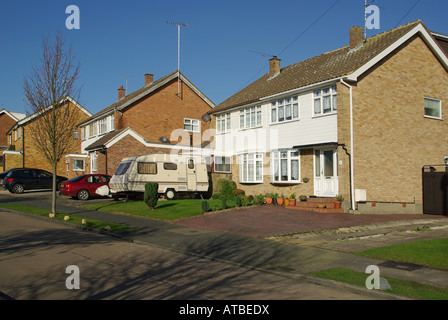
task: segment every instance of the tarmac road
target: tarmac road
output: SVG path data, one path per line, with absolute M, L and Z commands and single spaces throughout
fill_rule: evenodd
M 23 300 L 73 299 L 78 300 L 92 299 L 121 300 L 289 300 L 346 300 L 397 299 L 401 298 L 376 290 L 369 290 L 311 277 L 303 273 L 294 271 L 286 262 L 296 263 L 299 270 L 305 259 L 310 269 L 314 264 L 331 264 L 340 259 L 340 255 L 327 251 L 328 255 L 324 257 L 319 249 L 309 248 L 291 251 L 292 246 L 266 240 L 252 239 L 191 228 L 158 223 L 152 220 L 134 219 L 144 224 L 132 242 L 90 231 L 86 231 L 68 224 L 2 209 L 0 215 L 0 291 L 2 297 Z M 66 280 L 71 274 L 66 272 L 66 267 L 76 265 L 80 272 L 80 289 L 66 289 Z M 189 241 L 189 252 L 181 246 Z M 6 202 L 5 198 L 2 194 L 0 202 Z M 197 249 L 208 250 L 205 254 Z M 265 246 L 269 243 L 276 246 Z M 223 242 L 229 244 L 225 248 Z

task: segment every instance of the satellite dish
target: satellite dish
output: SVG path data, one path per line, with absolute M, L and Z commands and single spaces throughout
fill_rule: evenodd
M 163 143 L 167 143 L 168 142 L 168 138 L 164 136 L 160 137 L 159 140 Z
M 211 121 L 211 118 L 209 114 L 204 114 L 201 118 L 204 122 L 208 122 Z

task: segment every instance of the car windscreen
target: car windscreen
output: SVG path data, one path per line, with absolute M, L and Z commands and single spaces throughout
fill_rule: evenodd
M 82 175 L 71 179 L 68 181 L 66 182 L 77 182 L 81 180 L 86 176 L 84 175 Z
M 114 174 L 117 175 L 121 175 L 125 174 L 129 167 L 131 163 L 132 162 L 122 162 L 124 163 L 120 163 Z

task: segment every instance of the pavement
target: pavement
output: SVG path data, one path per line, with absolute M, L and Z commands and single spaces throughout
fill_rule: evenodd
M 220 261 L 291 278 L 300 278 L 315 283 L 323 283 L 320 279 L 310 276 L 309 273 L 334 267 L 343 267 L 365 272 L 368 266 L 375 265 L 380 268 L 380 275 L 406 279 L 448 288 L 448 272 L 415 265 L 353 255 L 354 252 L 368 248 L 412 241 L 440 238 L 448 238 L 448 216 L 410 215 L 363 215 L 316 213 L 271 206 L 263 206 L 233 210 L 229 210 L 197 217 L 168 222 L 120 214 L 111 214 L 86 210 L 60 203 L 58 207 L 58 211 L 83 217 L 128 225 L 135 228 L 131 231 L 116 232 L 112 235 L 126 241 L 149 245 L 214 261 Z M 49 208 L 45 201 L 19 199 L 15 195 L 9 200 L 44 208 Z M 358 290 L 340 283 L 325 280 L 325 285 L 344 286 L 349 290 Z M 392 296 L 378 291 L 377 299 L 388 299 Z M 0 198 L 0 202 L 5 203 L 5 198 Z

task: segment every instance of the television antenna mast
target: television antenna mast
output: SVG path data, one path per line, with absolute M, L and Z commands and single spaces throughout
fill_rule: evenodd
M 128 90 L 128 78 L 130 78 L 134 76 L 132 75 L 121 75 L 126 79 L 125 82 L 126 80 L 125 90 L 127 91 L 125 91 L 127 94 Z
M 365 4 L 364 21 L 364 40 L 368 39 L 367 38 L 367 10 L 369 6 L 373 4 L 376 0 L 372 0 L 371 3 L 367 3 L 367 0 L 365 0 Z M 385 7 L 378 6 L 378 8 L 385 9 Z
M 262 60 L 261 73 L 263 76 L 264 61 L 265 57 L 275 57 L 275 55 L 259 52 L 251 50 L 249 50 L 249 52 L 257 54 L 261 56 L 262 56 Z
M 184 23 L 182 23 L 169 21 L 166 23 L 177 25 L 178 33 L 178 95 L 180 98 L 180 31 L 181 27 L 188 27 L 188 24 Z

